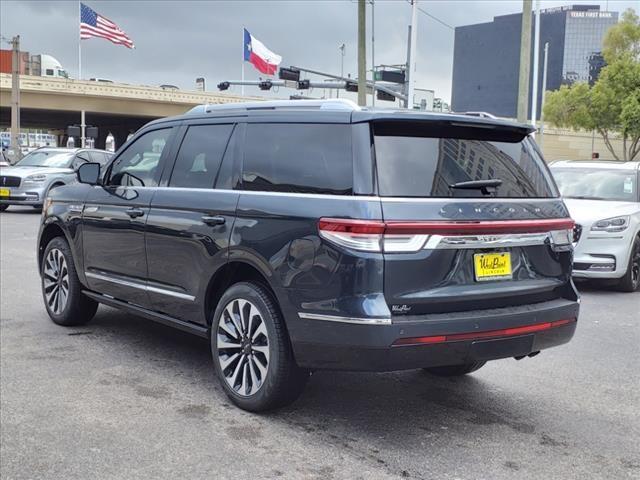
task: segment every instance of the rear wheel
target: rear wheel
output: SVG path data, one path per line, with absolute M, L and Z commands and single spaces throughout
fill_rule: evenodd
M 618 285 L 619 290 L 626 292 L 635 292 L 640 286 L 640 238 L 636 238 L 633 244 L 628 267 L 625 275 L 623 276 Z
M 446 377 L 450 377 L 459 376 L 471 373 L 481 368 L 486 362 L 477 362 L 465 364 L 433 367 L 425 368 L 424 370 L 431 374 L 438 376 Z
M 220 382 L 227 395 L 239 407 L 249 411 L 258 412 L 285 406 L 296 400 L 303 390 L 309 376 L 308 371 L 299 368 L 295 362 L 283 319 L 272 296 L 266 288 L 254 282 L 243 282 L 231 286 L 223 295 L 215 312 L 211 330 L 211 347 L 215 368 Z
M 68 326 L 81 325 L 86 323 L 92 319 L 96 312 L 98 303 L 87 297 L 82 292 L 82 286 L 77 275 L 70 248 L 66 240 L 61 237 L 56 237 L 49 242 L 43 255 L 41 276 L 42 290 L 45 306 L 52 321 L 59 325 Z

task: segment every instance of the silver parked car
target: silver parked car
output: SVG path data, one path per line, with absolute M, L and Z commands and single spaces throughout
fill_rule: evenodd
M 640 185 L 640 162 L 588 161 L 556 161 L 550 167 L 571 216 L 576 222 L 574 229 L 574 255 L 573 278 L 600 279 L 616 282 L 622 291 L 632 292 L 640 289 L 640 193 L 637 189 Z
M 48 193 L 51 189 L 67 184 L 76 182 L 75 170 L 82 164 L 88 162 L 94 162 L 105 165 L 111 157 L 111 153 L 106 151 L 94 149 L 70 148 L 40 148 L 29 153 L 13 166 L 0 167 L 0 211 L 4 211 L 11 205 L 26 205 L 41 208 Z

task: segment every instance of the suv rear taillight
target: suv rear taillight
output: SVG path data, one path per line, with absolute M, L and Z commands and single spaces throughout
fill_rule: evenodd
M 430 238 L 435 236 L 450 239 L 460 239 L 461 244 L 472 239 L 476 241 L 490 235 L 499 248 L 501 236 L 508 240 L 505 245 L 514 241 L 512 236 L 547 233 L 553 247 L 563 247 L 571 244 L 574 222 L 570 218 L 523 220 L 488 221 L 431 221 L 413 222 L 393 221 L 322 218 L 318 224 L 320 236 L 334 244 L 360 251 L 396 253 L 416 252 L 424 248 Z

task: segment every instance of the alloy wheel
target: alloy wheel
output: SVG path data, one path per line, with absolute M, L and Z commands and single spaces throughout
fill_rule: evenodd
M 225 306 L 218 324 L 216 342 L 220 368 L 227 384 L 240 396 L 252 396 L 261 388 L 265 381 L 269 366 L 269 341 L 268 334 L 264 320 L 258 308 L 252 303 L 243 299 L 234 299 Z
M 43 271 L 43 277 L 44 293 L 47 304 L 49 308 L 54 314 L 59 315 L 64 311 L 68 300 L 69 290 L 69 274 L 66 261 L 62 252 L 58 249 L 54 249 L 50 250 L 45 260 Z

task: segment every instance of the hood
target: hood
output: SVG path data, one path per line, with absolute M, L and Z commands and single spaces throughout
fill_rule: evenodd
M 47 175 L 56 174 L 70 174 L 74 172 L 74 170 L 70 168 L 60 168 L 38 167 L 29 167 L 12 166 L 8 167 L 4 167 L 0 168 L 0 175 L 7 176 L 13 176 L 17 177 L 24 178 L 30 175 L 39 174 L 49 174 Z
M 579 224 L 590 224 L 596 221 L 623 215 L 630 215 L 640 212 L 640 203 L 636 202 L 614 201 L 573 199 L 565 198 L 564 201 L 569 211 L 572 218 Z

